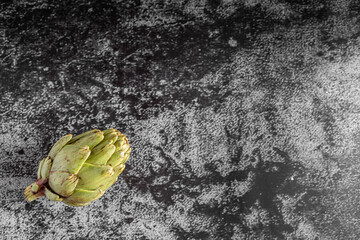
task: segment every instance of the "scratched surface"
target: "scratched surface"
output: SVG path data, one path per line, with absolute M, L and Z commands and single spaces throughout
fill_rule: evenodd
M 360 239 L 360 199 L 360 80 L 360 2 L 340 0 L 291 1 L 281 0 L 152 1 L 134 0 L 84 1 L 8 0 L 0 2 L 0 217 L 0 238 L 9 239 L 316 239 Z M 102 129 L 113 127 L 128 135 L 133 152 L 119 181 L 100 199 L 85 207 L 74 208 L 42 198 L 28 204 L 23 197 L 23 189 L 35 180 L 38 163 L 58 138 L 69 133 L 77 134 L 96 127 Z

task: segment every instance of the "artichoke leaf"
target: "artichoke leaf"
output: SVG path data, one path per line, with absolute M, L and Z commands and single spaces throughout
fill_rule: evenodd
M 92 165 L 94 164 L 85 163 L 81 169 L 78 174 L 79 180 L 78 184 L 78 188 L 83 189 L 89 190 L 93 190 L 97 189 L 109 178 L 114 174 L 114 170 L 111 166 L 103 165 Z
M 63 199 L 58 195 L 50 190 L 49 188 L 45 187 L 44 188 L 45 195 L 49 200 L 56 201 L 62 201 Z
M 74 191 L 76 186 L 77 186 L 79 180 L 77 176 L 74 174 L 68 172 L 62 171 L 50 171 L 49 180 L 49 185 L 53 191 L 63 197 L 67 197 L 71 195 Z
M 82 146 L 87 145 L 91 149 L 101 142 L 104 138 L 104 136 L 102 132 L 100 131 L 98 132 L 96 132 L 90 133 L 70 143 L 70 145 L 75 146 Z
M 123 171 L 125 168 L 125 164 L 121 164 L 114 169 L 115 173 L 111 178 L 107 179 L 101 187 L 102 190 L 105 191 L 110 187 L 117 181 L 118 177 Z
M 104 140 L 113 140 L 113 142 L 116 142 L 118 138 L 119 134 L 119 132 L 112 132 L 104 135 Z
M 105 135 L 109 134 L 110 133 L 118 131 L 119 130 L 117 130 L 113 128 L 109 128 L 111 129 L 107 129 L 102 131 L 104 134 Z
M 113 140 L 109 139 L 111 140 L 104 140 L 97 145 L 92 149 L 92 154 L 95 152 L 100 150 L 104 147 L 109 144 L 112 144 L 113 142 Z
M 73 135 L 70 134 L 66 135 L 59 139 L 54 145 L 51 149 L 48 155 L 50 158 L 54 158 L 57 153 L 71 140 L 72 136 Z
M 94 129 L 90 130 L 81 134 L 78 135 L 71 139 L 68 143 L 70 144 L 87 135 L 94 133 L 100 132 L 100 130 L 98 129 Z
M 114 144 L 116 148 L 116 152 L 119 151 L 125 151 L 129 148 L 129 144 L 127 139 L 125 135 L 121 135 Z
M 86 161 L 86 163 L 89 163 L 97 165 L 105 165 L 115 151 L 115 146 L 111 143 L 114 141 L 110 140 L 108 141 L 104 141 L 108 143 L 108 144 L 104 146 L 99 146 L 100 144 L 93 149 L 90 156 L 89 157 Z
M 91 151 L 88 146 L 67 145 L 55 156 L 51 169 L 51 171 L 63 171 L 71 173 L 78 173 L 84 163 L 87 159 L 91 153 Z
M 115 152 L 108 161 L 107 164 L 113 167 L 115 167 L 119 165 L 120 164 L 125 164 L 128 159 L 129 158 L 131 149 L 129 148 L 127 152 L 121 151 Z
M 41 179 L 46 180 L 44 179 L 48 179 L 50 171 L 52 164 L 52 159 L 48 156 L 49 157 L 45 158 L 43 163 L 41 167 L 40 173 Z
M 76 188 L 71 196 L 66 198 L 65 200 L 68 204 L 68 202 L 77 203 L 85 203 L 93 201 L 101 197 L 104 193 L 105 192 L 101 189 L 92 190 L 80 189 Z
M 42 166 L 45 160 L 45 158 L 40 161 L 37 173 L 37 178 L 40 179 L 41 177 L 41 172 Z

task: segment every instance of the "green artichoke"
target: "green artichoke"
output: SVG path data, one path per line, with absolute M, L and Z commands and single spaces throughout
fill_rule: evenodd
M 95 129 L 79 135 L 73 138 L 71 134 L 64 136 L 57 141 L 50 151 L 47 157 L 40 162 L 37 174 L 38 180 L 33 183 L 25 189 L 24 193 L 27 200 L 32 201 L 44 195 L 49 199 L 53 201 L 61 201 L 66 204 L 73 206 L 84 206 L 99 198 L 104 194 L 106 190 L 116 182 L 119 175 L 125 168 L 125 163 L 129 158 L 131 150 L 127 138 L 116 129 L 109 129 L 102 131 Z

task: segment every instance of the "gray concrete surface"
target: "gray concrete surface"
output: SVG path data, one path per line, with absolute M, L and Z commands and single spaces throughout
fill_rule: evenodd
M 360 123 L 360 57 L 359 0 L 297 1 L 264 0 L 170 1 L 113 0 L 109 1 L 70 1 L 21 0 L 0 2 L 0 200 L 0 239 L 320 239 L 359 239 Z M 128 136 L 133 152 L 119 181 L 99 200 L 83 208 L 74 208 L 42 198 L 28 204 L 23 197 L 23 189 L 35 180 L 38 163 L 58 138 L 69 133 L 76 134 L 94 128 L 104 128 L 116 127 Z

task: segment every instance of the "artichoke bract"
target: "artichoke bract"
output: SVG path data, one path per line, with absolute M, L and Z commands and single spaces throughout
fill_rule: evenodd
M 37 174 L 38 180 L 33 183 L 25 189 L 24 194 L 28 201 L 32 201 L 42 196 L 46 196 L 49 200 L 56 201 L 61 201 L 67 205 L 76 206 L 84 206 L 101 197 L 109 187 L 113 185 L 117 180 L 119 175 L 125 168 L 125 163 L 128 159 L 131 151 L 128 140 L 125 135 L 114 129 L 109 129 L 102 131 L 94 129 L 74 137 L 70 134 L 62 137 L 54 144 L 47 157 L 40 162 Z

